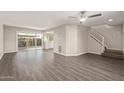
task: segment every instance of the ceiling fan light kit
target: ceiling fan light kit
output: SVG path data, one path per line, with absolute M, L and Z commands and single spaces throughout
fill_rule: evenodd
M 87 18 L 88 17 L 82 17 L 84 18 L 80 18 L 80 22 L 85 22 Z
M 82 23 L 86 21 L 87 19 L 92 18 L 99 17 L 103 15 L 101 13 L 90 15 L 91 16 L 86 15 L 86 11 L 81 11 L 79 15 L 79 17 L 69 16 L 69 18 L 76 19 L 78 19 L 79 22 Z
M 113 19 L 108 19 L 109 22 L 113 21 Z
M 85 22 L 87 18 L 88 17 L 84 14 L 81 14 L 80 21 L 81 22 Z

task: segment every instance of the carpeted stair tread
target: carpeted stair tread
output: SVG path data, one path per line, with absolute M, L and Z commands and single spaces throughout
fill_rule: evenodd
M 103 52 L 112 53 L 114 53 L 123 55 L 123 51 L 119 50 L 115 50 L 107 49 Z
M 122 60 L 123 56 L 123 51 L 117 50 L 105 49 L 104 53 L 100 54 L 105 57 L 106 57 L 119 58 L 120 59 L 121 58 Z

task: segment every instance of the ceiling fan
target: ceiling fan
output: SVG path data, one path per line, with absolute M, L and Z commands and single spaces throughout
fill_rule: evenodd
M 81 23 L 85 22 L 88 18 L 92 18 L 102 16 L 102 14 L 101 13 L 95 14 L 88 16 L 86 15 L 86 11 L 82 11 L 79 13 L 79 17 L 71 16 L 69 16 L 69 18 L 78 19 L 80 23 Z

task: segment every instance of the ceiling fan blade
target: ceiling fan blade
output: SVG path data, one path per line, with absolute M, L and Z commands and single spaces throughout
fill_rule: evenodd
M 93 15 L 87 17 L 90 18 L 102 16 L 102 14 L 97 14 Z

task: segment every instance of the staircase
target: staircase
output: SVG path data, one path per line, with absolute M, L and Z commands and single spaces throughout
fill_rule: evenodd
M 104 57 L 109 57 L 114 58 L 123 59 L 123 51 L 119 50 L 114 50 L 105 48 L 104 53 L 102 53 L 100 54 Z
M 91 31 L 90 33 L 90 37 L 100 44 L 101 46 L 101 56 L 105 57 L 109 57 L 114 58 L 123 59 L 124 57 L 123 51 L 119 50 L 117 50 L 109 49 L 108 44 L 107 44 L 105 39 L 104 36 L 103 36 L 96 31 Z

